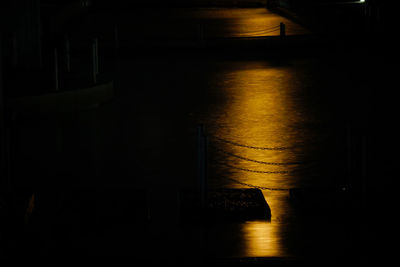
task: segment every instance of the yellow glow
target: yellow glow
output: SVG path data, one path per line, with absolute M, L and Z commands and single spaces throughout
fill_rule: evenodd
M 249 222 L 245 223 L 243 228 L 244 234 L 244 238 L 246 242 L 246 256 L 251 257 L 257 257 L 261 255 L 265 257 L 271 256 L 272 257 L 277 257 L 284 256 L 282 248 L 280 242 L 276 242 L 279 238 L 279 229 L 272 224 L 267 222 L 260 222 L 257 221 L 253 222 Z
M 231 22 L 231 31 L 233 35 L 240 37 L 249 37 L 272 36 L 276 36 L 280 34 L 279 27 L 281 22 L 285 23 L 287 32 L 286 31 L 287 35 L 309 34 L 310 32 L 306 29 L 300 25 L 296 24 L 291 21 L 276 14 L 270 12 L 264 8 L 257 9 L 240 9 L 233 12 L 236 12 L 235 20 Z M 248 15 L 246 16 L 246 12 Z
M 301 110 L 292 103 L 290 83 L 282 81 L 289 79 L 294 83 L 298 82 L 288 68 L 272 67 L 266 66 L 261 63 L 245 62 L 246 69 L 241 67 L 225 74 L 220 80 L 225 83 L 224 90 L 235 90 L 235 93 L 225 93 L 233 99 L 227 100 L 227 106 L 221 108 L 225 111 L 217 123 L 226 127 L 217 128 L 217 137 L 226 138 L 238 143 L 259 147 L 295 147 L 298 135 L 295 123 L 301 120 Z M 243 229 L 246 256 L 279 257 L 287 254 L 282 243 L 281 232 L 283 224 L 279 223 L 281 216 L 285 216 L 287 191 L 263 191 L 264 195 L 271 208 L 272 214 L 271 222 L 247 222 Z M 229 158 L 229 163 L 243 169 L 262 171 L 289 171 L 289 174 L 264 174 L 248 172 L 241 170 L 230 170 L 230 176 L 240 182 L 264 187 L 277 188 L 292 188 L 295 180 L 291 178 L 290 171 L 294 169 L 297 165 L 289 165 L 281 166 L 260 164 L 256 162 L 246 161 L 239 158 Z M 235 146 L 228 144 L 221 144 L 222 149 L 236 155 L 243 157 L 260 161 L 282 163 L 297 162 L 297 155 L 292 149 L 284 150 L 257 150 Z M 231 187 L 244 187 L 240 184 L 232 182 Z
M 266 147 L 293 147 L 296 141 L 293 125 L 302 114 L 292 104 L 283 87 L 282 79 L 287 79 L 290 74 L 286 69 L 281 69 L 276 67 L 270 68 L 259 65 L 253 65 L 252 68 L 237 71 L 226 78 L 231 84 L 228 88 L 236 92 L 232 94 L 235 98 L 230 100 L 226 112 L 226 116 L 221 119 L 220 124 L 231 126 L 227 128 L 219 128 L 217 135 L 221 138 L 228 136 L 233 141 L 251 146 Z M 271 150 L 257 150 L 234 146 L 226 144 L 222 149 L 236 155 L 261 161 L 285 163 L 297 161 L 296 154 L 290 149 L 281 151 Z M 256 173 L 240 172 L 233 174 L 233 178 L 248 183 L 267 187 L 286 188 L 292 187 L 291 179 L 288 179 L 287 174 L 271 174 L 267 176 Z M 293 165 L 284 166 L 266 165 L 261 165 L 255 162 L 244 161 L 233 157 L 231 163 L 242 168 L 260 171 L 290 171 Z

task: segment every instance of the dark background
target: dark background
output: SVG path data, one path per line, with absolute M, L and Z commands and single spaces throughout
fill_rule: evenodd
M 177 7 L 228 6 L 246 7 L 265 6 L 311 28 L 322 41 L 319 55 L 340 58 L 352 79 L 368 98 L 368 104 L 361 119 L 352 123 L 351 127 L 354 143 L 355 164 L 357 185 L 354 191 L 354 197 L 365 199 L 359 217 L 369 222 L 368 239 L 371 243 L 363 246 L 373 262 L 387 261 L 395 257 L 395 249 L 389 241 L 396 242 L 397 226 L 397 193 L 399 140 L 398 135 L 397 96 L 398 72 L 396 28 L 396 11 L 387 1 L 367 0 L 363 8 L 349 4 L 333 4 L 329 1 L 306 0 L 302 1 L 207 1 L 164 1 L 156 0 L 149 2 L 92 0 L 92 1 L 9 0 L 0 2 L 1 16 L 0 106 L 1 168 L 0 176 L 1 188 L 0 202 L 1 222 L 0 237 L 2 245 L 1 256 L 21 257 L 41 254 L 32 248 L 38 239 L 36 230 L 47 227 L 43 219 L 52 216 L 51 210 L 58 206 L 59 192 L 65 192 L 72 188 L 85 188 L 83 193 L 64 194 L 71 204 L 77 199 L 86 199 L 80 204 L 72 204 L 71 209 L 82 209 L 85 216 L 90 217 L 91 201 L 94 180 L 100 178 L 104 185 L 113 173 L 109 169 L 107 177 L 94 163 L 83 159 L 94 158 L 101 140 L 93 139 L 91 133 L 91 118 L 95 115 L 89 110 L 78 116 L 73 114 L 17 114 L 10 106 L 7 99 L 40 95 L 52 91 L 51 74 L 51 58 L 54 47 L 62 48 L 64 35 L 82 34 L 81 23 L 91 14 L 99 12 L 115 15 L 122 10 L 127 11 L 145 7 L 160 9 Z M 107 54 L 105 62 L 109 69 L 100 82 L 112 81 L 115 56 L 114 46 L 110 45 L 105 50 Z M 47 140 L 56 146 L 43 146 L 37 157 L 29 155 L 29 160 L 20 156 L 28 147 L 37 147 L 36 140 Z M 24 220 L 33 193 L 37 197 L 36 222 L 29 224 Z M 72 141 L 65 141 L 58 133 L 52 134 L 50 125 L 61 125 L 67 129 L 66 133 Z M 90 78 L 62 76 L 85 86 L 91 85 Z M 138 188 L 132 187 L 135 192 L 133 202 L 140 203 L 146 198 Z M 138 208 L 138 218 L 144 218 L 147 210 Z M 76 150 L 69 143 L 75 143 L 80 149 L 80 156 L 75 157 Z M 28 130 L 32 137 L 24 141 L 20 138 Z M 82 69 L 90 60 L 82 55 Z M 76 134 L 76 128 L 83 129 L 83 134 Z M 115 98 L 121 97 L 121 92 L 115 91 Z M 171 51 L 157 52 L 171 55 Z M 40 132 L 41 127 L 50 131 Z M 86 54 L 77 48 L 77 53 Z M 115 172 L 116 177 L 124 174 Z M 238 50 L 238 55 L 245 54 Z

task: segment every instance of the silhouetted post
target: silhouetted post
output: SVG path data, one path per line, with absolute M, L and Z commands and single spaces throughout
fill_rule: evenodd
M 204 40 L 204 27 L 200 22 L 198 25 L 198 39 L 201 44 Z
M 368 172 L 367 173 L 368 155 L 368 140 L 366 135 L 364 134 L 362 137 L 362 144 L 361 151 L 362 155 L 361 177 L 362 181 L 361 182 L 361 200 L 362 208 L 366 208 L 366 199 L 368 187 L 367 182 L 368 176 L 367 178 Z
M 3 95 L 2 78 L 2 40 L 0 35 L 0 176 L 1 174 L 0 181 L 0 186 L 4 187 L 7 183 L 7 159 L 6 148 L 5 148 L 7 143 L 5 134 L 6 130 L 5 125 L 5 117 L 6 119 L 5 112 Z
M 54 50 L 54 63 L 53 61 L 54 67 L 54 87 L 57 92 L 59 89 L 59 78 L 58 71 L 59 73 L 58 66 L 58 52 L 56 47 Z
M 0 35 L 0 176 L 0 184 L 3 188 L 7 187 L 11 185 L 11 145 L 12 141 L 11 126 L 12 120 L 16 115 L 13 111 L 9 112 L 12 114 L 7 114 L 5 108 L 5 99 L 3 83 L 3 66 L 2 57 L 3 53 L 2 49 L 3 43 Z
M 201 207 L 204 208 L 206 207 L 207 199 L 207 136 L 205 135 L 204 126 L 203 124 L 199 125 L 198 124 L 197 134 L 197 138 L 198 160 L 197 164 L 198 170 L 198 187 L 200 198 L 201 203 Z
M 97 42 L 97 38 L 94 38 L 91 47 L 91 68 L 92 80 L 95 85 L 97 83 L 98 65 L 98 59 Z
M 98 39 L 96 38 L 95 37 L 92 41 L 92 61 L 93 71 L 96 75 L 99 73 L 99 69 L 98 62 L 99 64 L 98 57 Z
M 116 26 L 114 26 L 114 37 L 115 45 L 114 43 L 115 47 L 114 47 L 115 49 L 115 56 L 118 56 L 119 44 L 119 38 L 118 27 Z
M 11 37 L 12 55 L 11 54 L 12 60 L 11 58 L 12 63 L 12 67 L 15 69 L 18 63 L 17 43 L 17 36 L 16 32 L 13 32 Z
M 347 172 L 349 185 L 352 189 L 353 185 L 353 147 L 352 132 L 350 126 L 347 126 L 347 132 L 346 136 L 347 146 Z
M 179 190 L 177 190 L 176 198 L 177 204 L 177 222 L 179 223 L 181 220 L 181 194 Z
M 285 37 L 286 36 L 285 25 L 282 21 L 280 24 L 280 35 L 281 37 Z
M 64 40 L 65 57 L 65 64 L 66 70 L 69 74 L 70 70 L 70 43 L 67 35 L 65 35 Z
M 99 64 L 98 49 L 98 40 L 96 37 L 94 40 L 95 56 L 95 70 L 96 74 L 99 74 Z

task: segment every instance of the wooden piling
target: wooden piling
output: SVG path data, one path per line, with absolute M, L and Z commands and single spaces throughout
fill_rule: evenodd
M 95 69 L 96 75 L 99 74 L 99 65 L 98 50 L 98 38 L 94 38 L 94 44 L 95 60 Z
M 54 63 L 53 61 L 54 67 L 54 87 L 57 92 L 59 89 L 59 80 L 58 59 L 58 52 L 56 47 L 54 50 L 54 55 L 53 53 L 54 59 Z
M 115 56 L 119 55 L 118 54 L 119 46 L 119 36 L 118 27 L 116 26 L 114 26 L 114 42 Z
M 202 46 L 204 42 L 205 38 L 205 34 L 204 25 L 203 25 L 199 23 L 197 27 L 198 27 L 197 32 L 198 41 L 200 46 Z
M 286 27 L 284 23 L 282 21 L 280 24 L 280 35 L 281 37 L 285 37 L 286 35 L 286 29 L 285 29 Z
M 4 105 L 2 75 L 3 75 L 2 70 L 2 40 L 0 35 L 0 174 L 1 176 L 0 181 L 0 185 L 3 186 L 7 184 L 7 157 L 6 148 L 7 142 L 5 132 L 6 132 L 5 121 L 6 118 L 5 113 L 5 109 Z
M 11 38 L 12 53 L 11 58 L 12 56 L 11 63 L 13 68 L 17 68 L 16 67 L 18 63 L 18 57 L 17 40 L 17 33 L 15 32 L 13 32 Z
M 199 125 L 198 124 L 197 135 L 197 139 L 198 161 L 198 176 L 197 174 L 198 180 L 198 189 L 200 197 L 201 206 L 202 208 L 206 208 L 207 204 L 207 136 L 205 135 L 204 126 L 203 124 Z
M 71 71 L 70 64 L 70 44 L 67 34 L 64 38 L 64 42 L 65 58 L 65 67 L 67 72 L 69 73 Z
M 91 46 L 91 74 L 93 83 L 95 84 L 97 83 L 98 65 L 97 67 L 98 61 L 97 43 L 97 38 L 93 39 Z

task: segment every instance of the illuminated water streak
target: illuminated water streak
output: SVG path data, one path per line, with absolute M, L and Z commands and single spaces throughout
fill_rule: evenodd
M 216 86 L 225 99 L 216 107 L 211 117 L 210 135 L 229 140 L 232 142 L 215 142 L 215 146 L 227 153 L 217 155 L 215 164 L 221 173 L 229 173 L 230 180 L 225 179 L 224 186 L 240 188 L 247 184 L 271 188 L 291 188 L 301 185 L 304 181 L 294 174 L 302 164 L 260 164 L 260 162 L 269 162 L 286 163 L 301 162 L 308 142 L 313 139 L 312 134 L 303 127 L 302 123 L 313 118 L 296 98 L 296 93 L 300 86 L 304 86 L 301 75 L 292 67 L 273 66 L 262 62 L 242 62 L 232 65 L 220 73 Z M 285 243 L 285 239 L 288 233 L 287 224 L 287 219 L 291 211 L 287 199 L 288 191 L 273 191 L 263 190 L 264 195 L 271 208 L 272 214 L 271 222 L 255 221 L 242 223 L 240 237 L 243 242 L 241 256 L 250 257 L 276 257 L 289 256 L 290 252 Z M 283 147 L 288 149 L 253 149 L 257 147 L 279 148 Z M 229 168 L 229 164 L 238 167 L 235 169 Z

